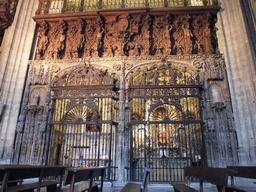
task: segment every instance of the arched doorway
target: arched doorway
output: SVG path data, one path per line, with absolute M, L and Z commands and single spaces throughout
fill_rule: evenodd
M 75 167 L 108 166 L 106 177 L 107 180 L 115 180 L 116 148 L 116 113 L 114 108 L 116 95 L 114 88 L 114 77 L 106 70 L 97 69 L 91 66 L 80 66 L 69 70 L 65 70 L 53 80 L 52 86 L 51 88 L 53 92 L 53 104 L 54 108 L 52 116 L 49 156 L 49 165 L 67 165 Z
M 184 67 L 182 68 L 169 65 L 150 67 L 146 70 L 140 70 L 130 78 L 129 85 L 129 99 L 131 106 L 130 130 L 131 150 L 131 170 L 130 174 L 132 180 L 141 180 L 144 167 L 150 167 L 157 171 L 151 175 L 151 181 L 155 182 L 178 181 L 185 181 L 184 172 L 184 167 L 203 163 L 204 156 L 203 152 L 202 123 L 199 100 L 200 94 L 199 89 L 200 87 L 197 73 L 189 70 Z

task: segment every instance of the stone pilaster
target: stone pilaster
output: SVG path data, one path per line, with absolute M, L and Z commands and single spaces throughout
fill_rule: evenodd
M 2 118 L 0 127 L 0 153 L 3 163 L 9 163 L 11 159 L 15 134 L 16 125 L 24 86 L 27 70 L 27 64 L 29 59 L 34 36 L 36 23 L 32 19 L 38 6 L 38 0 L 20 0 L 17 8 L 15 17 L 12 25 L 6 30 L 1 49 L 0 61 L 1 65 L 0 70 L 0 101 L 5 105 L 5 109 Z
M 233 0 L 231 4 L 229 0 L 221 0 L 221 5 L 222 9 L 218 15 L 219 20 L 217 26 L 219 29 L 218 35 L 221 53 L 224 53 L 232 101 L 238 141 L 239 164 L 244 165 L 250 164 L 254 161 L 255 162 L 256 127 L 256 91 L 255 54 L 250 44 L 251 39 L 246 29 L 246 24 L 247 24 L 242 12 L 241 3 L 239 0 Z

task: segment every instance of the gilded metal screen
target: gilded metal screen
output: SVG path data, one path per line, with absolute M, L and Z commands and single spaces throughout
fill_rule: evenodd
M 82 87 L 77 87 L 71 90 L 54 88 L 55 93 L 54 96 L 55 107 L 53 115 L 50 151 L 50 165 L 68 165 L 74 167 L 108 166 L 106 177 L 107 180 L 115 180 L 115 168 L 116 160 L 115 156 L 116 146 L 116 122 L 115 124 L 116 114 L 114 109 L 115 101 L 111 98 L 116 96 L 112 90 L 105 87 L 105 89 L 98 89 L 97 86 L 90 86 L 90 88 Z
M 131 83 L 129 96 L 131 105 L 130 136 L 131 159 L 130 172 L 131 180 L 141 180 L 143 175 L 143 167 L 149 167 L 157 171 L 150 175 L 150 180 L 154 182 L 185 181 L 184 172 L 184 167 L 194 164 L 201 164 L 203 157 L 202 133 L 201 126 L 202 122 L 200 113 L 199 98 L 199 93 L 198 79 L 190 73 L 185 70 L 181 72 L 180 71 L 170 68 L 160 70 L 156 69 L 138 74 L 134 76 Z M 138 83 L 143 85 L 138 87 Z

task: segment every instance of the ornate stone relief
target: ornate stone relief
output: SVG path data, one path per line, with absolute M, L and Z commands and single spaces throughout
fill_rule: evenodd
M 173 50 L 173 52 L 180 55 L 181 54 L 191 54 L 193 50 L 192 37 L 193 35 L 191 30 L 190 23 L 191 16 L 187 14 L 186 15 L 176 16 L 175 17 L 174 23 L 173 25 L 174 29 L 173 36 L 175 42 Z
M 19 147 L 15 148 L 15 154 L 19 153 L 24 158 L 23 163 L 30 162 L 29 155 L 36 159 L 46 151 L 38 146 L 48 145 L 46 138 L 49 132 L 47 124 L 51 110 L 51 98 L 57 99 L 74 98 L 78 99 L 98 95 L 113 96 L 111 90 L 104 91 L 97 89 L 95 85 L 105 87 L 115 85 L 115 81 L 124 81 L 124 90 L 132 86 L 143 86 L 151 85 L 155 86 L 164 85 L 184 85 L 183 82 L 188 83 L 185 85 L 202 85 L 204 91 L 200 94 L 203 118 L 205 123 L 204 130 L 206 141 L 206 147 L 213 165 L 220 166 L 221 162 L 216 161 L 219 157 L 229 159 L 232 165 L 235 161 L 231 154 L 235 153 L 234 144 L 231 142 L 234 137 L 232 114 L 225 82 L 224 63 L 221 55 L 212 54 L 192 55 L 172 55 L 166 56 L 161 54 L 154 56 L 134 56 L 126 57 L 120 56 L 104 58 L 85 58 L 68 60 L 62 59 L 44 61 L 46 60 L 31 61 L 27 85 L 17 128 L 17 133 L 16 146 L 24 146 L 22 150 Z M 128 93 L 124 93 L 122 96 L 124 107 L 119 107 L 119 113 L 122 114 L 129 109 Z M 92 87 L 89 92 L 82 89 L 64 90 L 58 91 L 57 89 L 69 87 L 80 87 L 87 86 Z M 216 95 L 220 90 L 224 97 L 212 99 L 214 96 L 212 89 L 216 83 Z M 127 31 L 124 25 L 119 31 Z M 187 93 L 194 94 L 192 87 Z M 51 95 L 50 88 L 56 89 Z M 131 94 L 142 94 L 136 91 Z M 152 94 L 145 91 L 144 94 Z M 34 146 L 33 150 L 29 145 Z M 230 138 L 225 141 L 224 138 Z M 126 19 L 123 15 L 122 19 Z M 164 77 L 167 75 L 168 79 Z
M 214 53 L 214 50 L 211 42 L 212 40 L 212 33 L 210 28 L 211 21 L 210 23 L 211 14 L 209 13 L 204 14 L 206 15 L 200 15 L 194 16 L 193 24 L 195 37 L 195 48 L 197 53 Z
M 73 21 L 60 19 L 59 22 L 38 20 L 39 27 L 39 41 L 37 51 L 37 58 L 42 60 L 51 59 L 66 59 L 107 57 L 128 56 L 172 55 L 181 55 L 202 53 L 207 54 L 214 53 L 217 42 L 214 35 L 215 23 L 215 17 L 209 13 L 204 15 L 185 14 L 183 15 L 174 15 L 167 13 L 164 15 L 153 14 L 155 15 L 145 14 L 116 13 L 111 15 L 105 14 L 94 17 L 88 17 L 78 18 Z

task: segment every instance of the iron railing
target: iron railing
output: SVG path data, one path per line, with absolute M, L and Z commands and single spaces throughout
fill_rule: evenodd
M 218 4 L 217 0 L 40 0 L 38 9 L 36 14 L 53 14 L 57 13 L 76 12 L 93 11 L 105 9 L 111 9 L 128 8 L 145 7 L 152 8 L 175 7 L 199 6 L 217 6 Z

